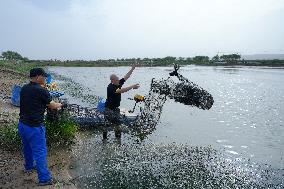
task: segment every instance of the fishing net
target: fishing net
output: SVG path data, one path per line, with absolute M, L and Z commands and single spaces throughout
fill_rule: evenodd
M 201 109 L 207 110 L 211 108 L 214 102 L 212 95 L 205 90 L 200 87 L 181 75 L 177 72 L 179 68 L 176 64 L 175 66 L 175 70 L 169 75 L 178 78 L 178 82 L 176 82 L 170 77 L 167 79 L 152 79 L 150 90 L 149 94 L 145 97 L 144 106 L 140 111 L 140 115 L 135 122 L 135 125 L 139 126 L 138 128 L 144 133 L 151 133 L 155 128 L 160 118 L 162 111 L 163 106 L 167 99 L 167 97 L 185 105 L 195 106 Z
M 174 71 L 170 73 L 170 77 L 168 79 L 164 80 L 160 80 L 152 83 L 151 88 L 151 89 L 160 94 L 163 94 L 176 101 L 185 105 L 188 105 L 197 107 L 204 110 L 207 110 L 211 108 L 214 102 L 214 100 L 211 94 L 199 86 L 178 73 L 178 71 L 180 67 L 178 65 L 174 65 Z M 178 82 L 175 82 L 172 78 L 173 76 L 174 77 L 178 78 Z
M 140 109 L 140 112 L 136 120 L 133 124 L 134 125 L 133 130 L 135 134 L 135 135 L 139 135 L 141 137 L 148 134 L 152 133 L 155 129 L 156 126 L 159 121 L 162 111 L 163 106 L 167 99 L 165 94 L 160 94 L 153 90 L 150 90 L 149 94 L 145 97 L 144 103 L 144 107 Z M 156 81 L 152 80 L 152 84 Z

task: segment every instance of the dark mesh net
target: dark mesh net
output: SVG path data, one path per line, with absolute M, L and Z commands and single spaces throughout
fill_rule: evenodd
M 140 112 L 136 120 L 133 124 L 134 125 L 133 129 L 136 133 L 136 135 L 143 137 L 143 136 L 151 133 L 155 130 L 155 126 L 156 126 L 159 120 L 162 113 L 162 110 L 163 106 L 167 99 L 165 94 L 160 94 L 153 90 L 152 91 L 152 86 L 151 89 L 149 93 L 146 97 L 144 103 L 144 107 L 140 109 Z M 152 80 L 152 85 L 154 82 L 154 80 Z
M 211 108 L 214 102 L 214 100 L 211 94 L 197 85 L 185 78 L 181 75 L 179 73 L 178 77 L 180 81 L 180 82 L 175 85 L 174 91 L 172 95 L 170 95 L 170 99 L 171 98 L 178 102 L 182 103 L 186 105 L 191 105 L 205 110 Z
M 170 76 L 179 78 L 178 79 L 178 82 L 174 82 L 171 77 L 170 77 L 166 80 L 160 80 L 152 82 L 151 89 L 157 93 L 165 95 L 172 99 L 185 105 L 189 105 L 197 107 L 201 109 L 207 110 L 211 108 L 214 102 L 212 95 L 205 90 L 189 80 L 177 72 L 179 68 L 179 66 L 178 65 L 174 65 L 174 71 L 170 73 Z

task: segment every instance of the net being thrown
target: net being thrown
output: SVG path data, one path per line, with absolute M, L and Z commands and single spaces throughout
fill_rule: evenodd
M 170 73 L 170 77 L 166 79 L 152 79 L 151 86 L 149 93 L 145 98 L 144 103 L 144 107 L 140 109 L 140 114 L 134 124 L 134 125 L 139 126 L 140 132 L 147 133 L 151 133 L 155 128 L 155 127 L 159 121 L 162 111 L 163 106 L 167 99 L 167 97 L 185 105 L 188 105 L 200 108 L 201 109 L 207 110 L 211 108 L 214 102 L 212 95 L 194 83 L 190 81 L 177 72 L 180 66 L 176 65 L 174 66 L 175 70 Z M 172 77 L 175 77 L 179 80 L 176 83 Z
M 185 105 L 189 105 L 197 107 L 204 110 L 209 110 L 212 106 L 214 102 L 214 100 L 211 94 L 196 84 L 190 81 L 186 78 L 177 72 L 179 68 L 179 66 L 178 65 L 174 65 L 174 71 L 170 73 L 170 77 L 167 79 L 159 80 L 152 81 L 151 90 L 161 95 L 165 95 L 171 99 L 173 99 L 177 102 L 181 103 Z M 176 77 L 178 78 L 178 82 L 174 82 L 174 81 L 171 77 Z
M 151 89 L 144 101 L 144 106 L 145 107 L 141 108 L 140 113 L 133 125 L 138 126 L 139 130 L 140 132 L 145 133 L 151 133 L 155 128 L 159 120 L 162 113 L 162 109 L 164 104 L 166 101 L 166 95 L 157 93 L 153 90 Z M 154 84 L 155 82 L 153 78 L 151 86 L 153 86 L 153 82 Z

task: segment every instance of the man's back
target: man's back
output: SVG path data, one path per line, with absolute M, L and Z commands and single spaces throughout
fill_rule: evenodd
M 48 91 L 40 86 L 38 83 L 30 82 L 30 83 L 24 86 L 23 87 L 20 94 L 20 121 L 24 123 L 25 124 L 33 126 L 34 125 L 39 125 L 43 123 L 44 118 L 44 114 L 46 107 L 46 105 L 50 103 L 52 99 Z

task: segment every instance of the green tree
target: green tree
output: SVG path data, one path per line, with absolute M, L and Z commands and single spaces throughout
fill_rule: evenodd
M 218 54 L 216 55 L 212 58 L 213 63 L 214 62 L 218 62 L 220 59 L 220 58 Z
M 207 56 L 194 56 L 196 57 L 192 57 L 194 58 L 192 59 L 194 63 L 201 64 L 205 64 L 209 63 L 209 57 Z
M 25 62 L 28 62 L 30 60 L 26 57 L 24 57 L 21 59 Z
M 26 60 L 26 58 L 24 58 L 18 53 L 14 51 L 4 51 L 6 52 L 2 52 L 2 57 L 6 60 Z
M 163 58 L 163 61 L 167 63 L 174 63 L 176 61 L 176 57 L 166 56 L 168 57 Z
M 219 57 L 225 61 L 230 64 L 234 63 L 238 63 L 241 57 L 239 54 L 231 54 L 227 55 L 223 55 Z
M 186 59 L 186 63 L 189 64 L 193 63 L 192 62 L 192 58 L 191 57 L 187 57 Z

